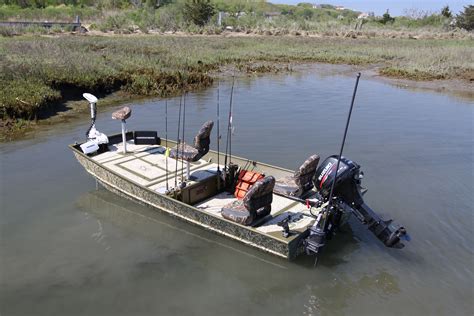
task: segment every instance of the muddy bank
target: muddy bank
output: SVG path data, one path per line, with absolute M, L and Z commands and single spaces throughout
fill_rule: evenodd
M 444 94 L 448 94 L 466 100 L 474 100 L 474 81 L 469 81 L 457 79 L 426 81 L 415 81 L 399 78 L 391 78 L 382 76 L 371 70 L 365 71 L 371 78 L 389 83 L 404 89 L 431 91 Z
M 380 68 L 378 67 L 359 69 L 364 77 L 371 80 L 376 80 L 388 83 L 403 89 L 429 91 L 449 95 L 466 100 L 474 100 L 474 80 L 456 79 L 452 79 L 428 80 L 424 81 L 420 80 L 411 80 L 402 78 L 388 77 L 380 74 Z

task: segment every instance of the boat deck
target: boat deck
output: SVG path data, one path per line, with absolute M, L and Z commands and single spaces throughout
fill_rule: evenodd
M 259 246 L 256 236 L 263 235 L 284 245 L 288 248 L 290 244 L 303 236 L 314 222 L 314 218 L 304 204 L 285 197 L 274 194 L 271 210 L 271 214 L 256 222 L 252 227 L 241 225 L 223 218 L 221 214 L 222 207 L 236 199 L 233 194 L 214 188 L 209 179 L 217 179 L 217 157 L 215 152 L 210 151 L 202 160 L 190 163 L 190 170 L 191 180 L 188 180 L 186 188 L 189 188 L 189 199 L 182 197 L 180 201 L 186 205 L 178 203 L 177 207 L 192 209 L 196 213 L 203 213 L 208 215 L 204 225 L 199 217 L 188 213 L 184 218 L 223 234 L 250 244 L 256 244 L 260 248 L 266 250 L 267 246 Z M 179 161 L 165 156 L 166 147 L 159 145 L 135 145 L 132 139 L 127 144 L 127 154 L 122 153 L 122 143 L 107 146 L 108 151 L 92 156 L 81 155 L 107 171 L 112 173 L 136 186 L 155 192 L 157 196 L 165 196 L 166 182 L 168 182 L 168 189 L 179 188 L 181 177 L 186 175 L 186 162 Z M 292 174 L 290 170 L 259 163 L 253 162 L 253 170 L 277 178 Z M 282 220 L 291 215 L 289 226 L 292 233 L 289 237 L 283 237 L 283 229 L 277 224 Z M 76 152 L 76 156 L 86 169 L 101 181 L 110 184 L 117 181 L 104 181 L 98 172 L 92 171 L 90 166 L 85 166 Z M 249 161 L 242 158 L 232 157 L 232 161 L 240 166 L 246 165 Z M 238 227 L 252 234 L 252 241 L 248 241 L 245 233 L 239 232 L 231 227 Z M 295 255 L 288 253 L 293 251 L 276 251 L 280 255 L 287 257 Z M 203 187 L 206 191 L 205 195 L 200 194 Z M 169 147 L 173 147 L 174 142 L 169 142 Z M 132 197 L 134 195 L 127 192 L 123 192 Z M 221 229 L 222 225 L 227 225 L 226 229 Z M 199 188 L 193 193 L 193 188 Z M 220 220 L 215 222 L 212 218 Z M 175 207 L 176 213 L 180 212 Z M 223 169 L 222 163 L 219 168 Z

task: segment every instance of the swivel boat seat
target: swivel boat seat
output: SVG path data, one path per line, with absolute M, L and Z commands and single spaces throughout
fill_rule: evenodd
M 127 151 L 126 146 L 126 119 L 128 119 L 131 115 L 131 109 L 126 106 L 112 113 L 112 119 L 121 120 L 122 134 L 123 147 L 123 151 L 124 155 Z
M 198 161 L 200 159 L 209 152 L 210 138 L 210 134 L 212 130 L 214 123 L 213 121 L 206 121 L 203 125 L 196 136 L 194 138 L 194 146 L 189 145 L 184 142 L 179 144 L 175 147 L 170 150 L 169 156 L 172 158 L 185 160 L 187 163 L 187 179 L 189 179 L 190 174 L 190 168 L 189 163 Z
M 320 159 L 319 155 L 315 154 L 307 159 L 294 174 L 293 176 L 288 176 L 277 180 L 273 191 L 277 194 L 285 196 L 301 197 L 302 195 L 313 187 L 312 177 L 313 177 L 315 173 Z
M 275 183 L 275 178 L 271 176 L 268 176 L 260 180 L 259 180 L 251 187 L 242 200 L 237 200 L 224 206 L 221 213 L 223 217 L 234 222 L 247 226 L 252 225 L 258 220 L 263 218 L 271 213 L 271 204 L 273 200 L 273 190 Z

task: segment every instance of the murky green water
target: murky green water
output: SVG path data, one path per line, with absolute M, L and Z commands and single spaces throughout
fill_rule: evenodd
M 359 163 L 365 172 L 366 201 L 373 209 L 407 227 L 413 239 L 404 250 L 387 249 L 355 220 L 329 244 L 317 269 L 311 269 L 311 261 L 305 258 L 289 263 L 118 197 L 102 189 L 96 190 L 95 181 L 81 168 L 67 148 L 67 144 L 82 139 L 88 124 L 87 118 L 38 132 L 36 139 L 1 145 L 1 174 L 0 315 L 340 315 L 422 315 L 429 314 L 472 315 L 474 290 L 473 217 L 473 102 L 444 95 L 403 89 L 362 78 L 344 155 Z M 236 81 L 234 122 L 236 126 L 232 148 L 235 154 L 294 169 L 314 151 L 324 157 L 338 151 L 355 78 L 337 75 L 327 76 L 303 73 Z M 186 137 L 189 141 L 205 119 L 215 119 L 216 88 L 188 95 Z M 129 129 L 155 129 L 164 134 L 164 108 L 160 100 L 132 104 L 133 116 L 128 122 Z M 119 132 L 119 123 L 110 119 L 114 107 L 99 113 L 98 128 L 105 133 Z M 170 137 L 176 136 L 177 99 L 169 100 Z M 230 84 L 221 83 L 221 113 L 227 109 Z M 225 130 L 223 113 L 220 131 Z

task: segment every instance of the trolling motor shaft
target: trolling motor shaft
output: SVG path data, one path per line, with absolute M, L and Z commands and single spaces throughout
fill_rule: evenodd
M 89 128 L 86 133 L 86 137 L 90 140 L 95 139 L 96 135 L 95 121 L 96 121 L 97 108 L 96 103 L 97 105 L 98 100 L 95 96 L 89 93 L 84 93 L 83 96 L 89 103 L 90 107 L 91 115 L 91 124 Z
M 101 133 L 97 130 L 95 125 L 96 121 L 97 108 L 96 103 L 97 105 L 98 100 L 95 96 L 89 93 L 84 93 L 83 97 L 89 102 L 91 114 L 91 124 L 86 132 L 87 142 L 81 145 L 81 150 L 86 154 L 93 154 L 99 150 L 99 145 L 108 143 L 108 138 L 105 134 Z

